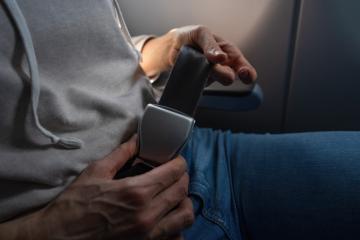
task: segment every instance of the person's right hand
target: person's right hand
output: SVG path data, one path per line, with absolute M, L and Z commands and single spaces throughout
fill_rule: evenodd
M 132 138 L 129 142 L 123 144 L 102 160 L 97 161 L 92 164 L 55 200 L 32 217 L 32 223 L 25 226 L 35 225 L 33 230 L 39 234 L 28 239 L 134 239 L 138 240 L 147 239 L 181 239 L 180 232 L 193 223 L 194 218 L 191 200 L 187 197 L 189 177 L 186 172 L 186 164 L 183 158 L 179 157 L 142 175 L 116 180 L 112 180 L 115 174 L 136 152 L 136 139 Z M 22 229 L 22 231 L 31 234 L 31 229 Z

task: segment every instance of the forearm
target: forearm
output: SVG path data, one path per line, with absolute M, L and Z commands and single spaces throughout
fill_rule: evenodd
M 21 217 L 0 224 L 0 239 L 15 240 L 41 240 L 46 239 L 46 233 L 44 228 L 44 224 L 41 223 L 41 209 L 40 211 Z
M 168 70 L 170 67 L 170 60 L 167 54 L 171 51 L 172 43 L 172 39 L 170 35 L 166 34 L 161 36 L 149 38 L 144 44 L 141 49 L 142 59 L 140 64 L 146 75 L 150 78 L 156 76 L 162 72 Z
M 212 33 L 208 28 L 200 25 L 192 25 L 173 29 L 162 36 L 151 39 L 144 43 L 142 47 L 142 60 L 140 64 L 146 75 L 151 78 L 165 71 L 170 70 L 176 60 L 180 48 L 184 45 L 190 45 L 200 49 L 209 61 L 215 65 L 209 78 L 209 84 L 213 81 L 217 81 L 225 85 L 228 85 L 232 83 L 239 77 L 244 83 L 249 84 L 255 81 L 257 77 L 256 71 L 237 47 L 233 44 Z

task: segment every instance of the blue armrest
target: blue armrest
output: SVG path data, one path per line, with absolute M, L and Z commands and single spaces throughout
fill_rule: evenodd
M 257 83 L 249 88 L 245 89 L 240 89 L 225 87 L 216 87 L 210 88 L 205 90 L 199 104 L 199 107 L 219 110 L 230 111 L 236 111 L 234 112 L 243 111 L 256 110 L 261 104 L 263 100 L 263 93 L 261 88 Z

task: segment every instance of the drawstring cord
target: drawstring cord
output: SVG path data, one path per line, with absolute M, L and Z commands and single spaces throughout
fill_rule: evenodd
M 20 8 L 15 0 L 3 0 L 8 9 L 15 23 L 17 29 L 20 35 L 22 41 L 24 45 L 26 56 L 29 66 L 31 81 L 31 109 L 32 115 L 34 119 L 35 127 L 46 137 L 50 139 L 52 145 L 66 149 L 77 149 L 81 148 L 83 144 L 81 140 L 76 138 L 68 137 L 60 137 L 56 135 L 47 129 L 42 126 L 39 120 L 37 110 L 39 102 L 40 92 L 40 80 L 37 61 L 33 44 L 30 32 L 25 19 Z
M 113 0 L 113 3 L 115 10 L 116 15 L 120 29 L 124 36 L 128 44 L 133 48 L 136 53 L 139 62 L 140 61 L 142 60 L 142 56 L 141 54 L 136 48 L 131 38 L 129 31 L 125 22 L 124 19 L 122 12 L 118 3 L 117 0 Z

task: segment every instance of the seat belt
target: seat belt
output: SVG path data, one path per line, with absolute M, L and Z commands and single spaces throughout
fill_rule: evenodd
M 119 171 L 115 177 L 117 179 L 142 174 L 176 157 L 181 151 L 186 144 L 192 132 L 195 123 L 194 116 L 200 99 L 207 82 L 212 66 L 203 54 L 194 48 L 187 46 L 183 46 L 180 50 L 177 58 L 161 98 L 158 104 L 148 104 L 146 107 L 138 128 L 138 153 L 136 157 L 127 163 L 123 169 Z

